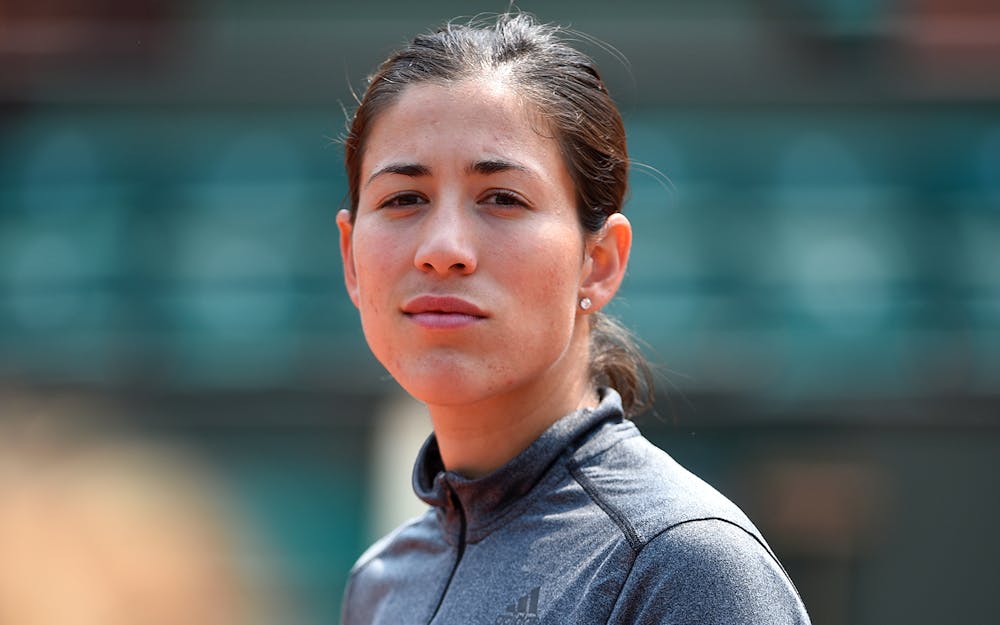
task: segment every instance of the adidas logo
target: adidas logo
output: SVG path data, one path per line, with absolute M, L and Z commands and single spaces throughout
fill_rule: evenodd
M 537 625 L 538 621 L 538 603 L 540 587 L 536 586 L 527 594 L 521 597 L 515 602 L 508 606 L 505 612 L 497 617 L 495 621 L 495 625 Z

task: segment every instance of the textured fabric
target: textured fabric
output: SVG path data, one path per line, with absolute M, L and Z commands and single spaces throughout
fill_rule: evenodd
M 756 528 L 736 506 L 646 440 L 623 415 L 618 394 L 605 389 L 599 408 L 580 410 L 561 419 L 511 462 L 488 476 L 473 481 L 444 470 L 433 434 L 417 458 L 413 480 L 416 494 L 432 507 L 372 546 L 353 567 L 344 598 L 343 625 L 508 625 L 607 624 L 808 624 L 808 617 L 793 585 Z

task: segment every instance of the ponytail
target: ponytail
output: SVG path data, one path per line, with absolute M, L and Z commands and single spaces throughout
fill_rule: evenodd
M 607 386 L 615 389 L 621 395 L 624 412 L 627 417 L 634 417 L 652 406 L 655 398 L 652 372 L 648 363 L 640 350 L 632 333 L 613 318 L 604 313 L 596 312 L 591 317 L 590 356 L 590 367 L 591 379 L 596 386 Z

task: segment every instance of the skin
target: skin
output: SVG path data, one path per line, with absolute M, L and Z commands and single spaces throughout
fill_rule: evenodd
M 357 215 L 342 210 L 337 218 L 347 291 L 360 313 L 365 336 L 374 354 L 403 388 L 428 406 L 445 467 L 471 478 L 487 474 L 513 458 L 561 416 L 598 401 L 588 373 L 589 314 L 601 309 L 615 294 L 624 276 L 631 242 L 631 226 L 622 214 L 614 214 L 598 235 L 585 235 L 578 221 L 573 183 L 554 139 L 537 112 L 499 78 L 410 86 L 376 119 L 363 150 Z M 579 307 L 580 298 L 589 297 L 593 304 L 586 312 Z

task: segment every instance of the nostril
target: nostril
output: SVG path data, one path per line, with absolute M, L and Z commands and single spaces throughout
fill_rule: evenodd
M 435 239 L 422 246 L 415 253 L 413 265 L 423 272 L 431 272 L 443 275 L 450 273 L 466 274 L 475 271 L 476 265 L 475 252 L 466 244 L 455 244 L 454 242 Z

